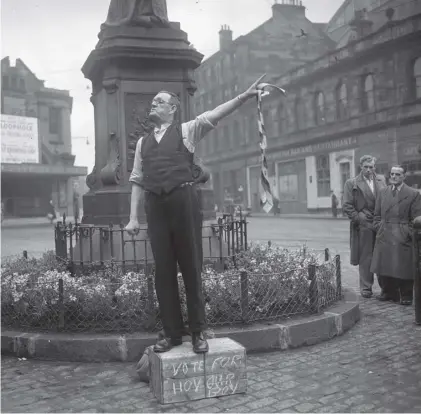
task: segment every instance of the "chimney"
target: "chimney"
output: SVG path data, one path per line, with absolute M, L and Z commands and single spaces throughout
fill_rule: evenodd
M 227 51 L 230 49 L 232 41 L 233 41 L 232 35 L 233 33 L 228 25 L 223 25 L 222 24 L 221 29 L 219 32 L 220 46 L 220 50 L 223 51 Z
M 302 0 L 276 0 L 272 7 L 272 13 L 275 21 L 281 15 L 285 18 L 291 19 L 300 18 L 305 18 L 305 6 L 303 6 Z
M 350 21 L 349 25 L 350 25 L 352 30 L 356 33 L 359 38 L 366 36 L 372 32 L 373 21 L 368 18 L 367 10 L 365 9 L 355 11 L 354 18 Z

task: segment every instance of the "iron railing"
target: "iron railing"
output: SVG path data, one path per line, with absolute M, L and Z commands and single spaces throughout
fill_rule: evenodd
M 92 225 L 76 223 L 66 223 L 65 219 L 55 225 L 55 249 L 57 257 L 67 262 L 72 272 L 94 265 L 101 266 L 110 261 L 123 267 L 123 271 L 133 269 L 139 270 L 147 267 L 154 262 L 146 225 L 141 227 L 137 236 L 130 236 L 123 225 L 117 226 L 111 224 L 107 226 Z M 235 263 L 235 258 L 238 253 L 247 249 L 248 240 L 247 235 L 247 221 L 241 214 L 238 219 L 229 214 L 225 214 L 214 224 L 205 224 L 202 228 L 202 244 L 204 264 L 211 263 L 216 266 L 223 266 L 228 258 Z

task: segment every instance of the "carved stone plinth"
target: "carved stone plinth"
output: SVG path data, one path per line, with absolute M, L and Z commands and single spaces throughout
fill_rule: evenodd
M 92 95 L 91 100 L 94 106 L 95 128 L 95 167 L 86 180 L 90 190 L 83 198 L 83 223 L 105 225 L 127 223 L 129 218 L 131 188 L 129 178 L 133 165 L 136 144 L 139 138 L 149 132 L 151 127 L 148 121 L 149 106 L 153 97 L 161 90 L 167 90 L 177 94 L 180 98 L 182 121 L 192 119 L 190 100 L 196 89 L 192 72 L 199 66 L 203 56 L 189 45 L 186 33 L 180 30 L 178 23 L 171 23 L 169 28 L 152 28 L 125 26 L 107 27 L 101 31 L 100 40 L 89 56 L 82 69 L 85 76 L 92 81 Z M 144 211 L 142 205 L 139 212 L 139 219 L 144 222 Z
M 150 373 L 150 387 L 153 394 L 161 404 L 181 402 L 243 393 L 247 391 L 246 351 L 243 346 L 228 338 L 209 339 L 209 352 L 204 354 L 194 354 L 191 343 L 186 342 L 168 352 L 159 354 L 152 352 L 149 359 Z

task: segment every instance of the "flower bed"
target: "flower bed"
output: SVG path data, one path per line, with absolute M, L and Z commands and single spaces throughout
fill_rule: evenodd
M 143 272 L 122 272 L 121 268 L 109 262 L 102 270 L 94 270 L 84 276 L 72 276 L 56 258 L 53 252 L 49 252 L 39 259 L 18 259 L 2 264 L 1 274 L 2 326 L 40 330 L 92 331 L 113 332 L 154 331 L 160 328 L 158 307 L 153 285 L 153 273 L 147 278 Z M 205 266 L 203 273 L 203 285 L 208 321 L 211 326 L 280 319 L 294 315 L 311 312 L 311 288 L 316 295 L 321 308 L 338 300 L 335 264 L 331 261 L 325 261 L 317 252 L 306 249 L 292 250 L 255 244 L 247 250 L 238 254 L 234 263 L 230 261 L 222 272 L 209 265 Z M 187 321 L 187 313 L 184 286 L 180 275 L 180 297 L 184 317 Z M 317 283 L 311 287 L 308 272 L 309 265 L 315 265 Z

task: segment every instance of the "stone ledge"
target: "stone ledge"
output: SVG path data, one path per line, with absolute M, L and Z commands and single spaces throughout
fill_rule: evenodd
M 156 339 L 156 334 L 143 333 L 122 335 L 109 334 L 96 334 L 28 333 L 16 331 L 2 330 L 1 345 L 1 353 L 20 357 L 79 362 L 109 362 L 113 361 L 128 362 L 137 362 L 143 354 L 145 348 L 155 343 Z M 344 292 L 344 300 L 327 309 L 323 314 L 287 320 L 281 324 L 256 324 L 242 328 L 236 327 L 230 328 L 226 327 L 214 330 L 216 337 L 228 337 L 238 342 L 246 348 L 247 352 L 259 352 L 289 349 L 307 345 L 311 345 L 331 339 L 344 333 L 356 324 L 360 318 L 360 311 L 357 295 L 349 290 Z

